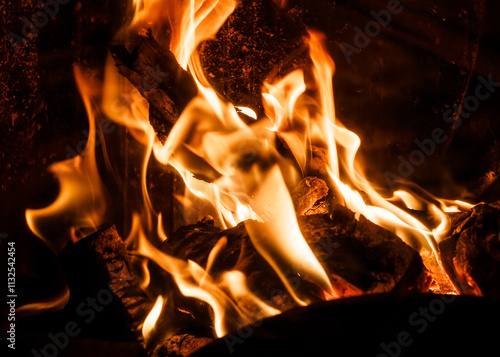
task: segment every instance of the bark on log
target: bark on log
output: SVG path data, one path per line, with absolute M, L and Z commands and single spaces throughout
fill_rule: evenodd
M 466 294 L 485 296 L 500 297 L 500 254 L 500 200 L 494 203 L 477 205 L 469 212 L 451 215 L 452 233 L 449 238 L 441 242 L 439 246 L 442 261 L 445 269 L 459 291 Z
M 149 30 L 146 35 L 141 37 L 137 46 L 130 53 L 124 45 L 112 45 L 110 50 L 119 70 L 140 92 L 150 104 L 150 121 L 160 140 L 164 142 L 168 133 L 184 108 L 197 93 L 197 87 L 192 77 L 178 64 L 173 53 L 161 46 L 153 37 Z
M 139 286 L 140 282 L 137 277 L 130 272 L 127 260 L 131 258 L 126 249 L 125 244 L 119 235 L 114 225 L 113 225 L 88 237 L 88 243 L 95 251 L 101 255 L 106 265 L 110 280 L 109 286 L 111 291 L 120 299 L 123 305 L 127 310 L 133 322 L 133 329 L 140 325 L 149 312 L 152 307 L 151 300 L 147 297 Z
M 334 207 L 332 216 L 324 214 L 298 217 L 299 225 L 304 237 L 330 277 L 333 284 L 343 297 L 368 293 L 422 291 L 427 291 L 432 280 L 418 253 L 403 242 L 397 236 L 367 220 L 362 215 L 358 222 L 351 211 L 339 205 Z M 212 273 L 216 275 L 226 270 L 233 269 L 241 270 L 247 275 L 250 288 L 261 299 L 268 300 L 274 290 L 283 292 L 279 301 L 273 301 L 277 309 L 286 310 L 294 305 L 278 277 L 267 263 L 256 251 L 243 224 L 224 231 L 214 227 L 212 221 L 205 221 L 191 226 L 185 227 L 178 231 L 162 247 L 163 251 L 182 259 L 191 259 L 202 266 L 206 265 L 209 252 L 221 237 L 227 237 L 227 245 L 213 266 Z M 311 287 L 311 295 L 321 296 Z
M 81 260 L 85 262 L 86 276 L 79 278 L 87 280 L 85 282 L 77 281 L 79 285 L 74 287 L 78 290 L 86 283 L 91 284 L 87 289 L 100 289 L 103 284 L 120 300 L 121 305 L 125 308 L 127 316 L 118 317 L 128 322 L 128 326 L 140 340 L 139 327 L 143 322 L 152 307 L 152 302 L 144 293 L 140 287 L 140 281 L 129 269 L 129 262 L 130 256 L 126 249 L 125 244 L 114 226 L 110 226 L 95 233 L 79 241 L 63 253 L 67 269 L 74 270 L 81 270 L 81 266 L 77 266 Z M 71 294 L 87 296 L 88 291 L 73 291 L 70 285 Z

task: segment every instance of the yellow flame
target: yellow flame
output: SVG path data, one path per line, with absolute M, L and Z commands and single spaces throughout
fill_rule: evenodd
M 332 296 L 338 295 L 334 291 L 327 275 L 301 234 L 295 215 L 292 202 L 279 169 L 276 165 L 270 171 L 267 178 L 262 182 L 261 187 L 252 202 L 252 206 L 266 221 L 262 224 L 256 224 L 251 221 L 245 223 L 253 244 L 257 250 L 268 262 L 276 272 L 289 292 L 299 305 L 305 305 L 310 303 L 305 296 L 300 296 L 300 291 L 294 290 L 284 273 L 292 267 L 301 275 L 308 277 Z
M 146 318 L 143 324 L 142 330 L 142 334 L 145 340 L 148 338 L 156 323 L 161 313 L 164 303 L 163 296 L 159 295 L 152 309 Z
M 213 280 L 211 276 L 200 266 L 191 260 L 184 261 L 164 253 L 152 246 L 144 235 L 140 234 L 138 238 L 139 244 L 137 252 L 155 262 L 162 268 L 172 275 L 182 294 L 187 297 L 192 297 L 203 301 L 210 305 L 214 314 L 214 327 L 218 336 L 222 336 L 234 329 L 262 318 L 278 314 L 280 311 L 275 309 L 261 301 L 249 291 L 245 284 L 240 282 L 246 278 L 239 277 L 240 285 L 230 283 L 242 272 L 227 272 L 221 276 L 219 283 Z M 241 299 L 245 299 L 245 304 L 238 304 Z
M 15 308 L 20 317 L 25 314 L 30 315 L 28 314 L 54 311 L 58 311 L 64 308 L 69 300 L 70 296 L 70 291 L 66 287 L 61 293 L 54 297 L 46 301 L 42 301 L 33 303 L 29 303 Z

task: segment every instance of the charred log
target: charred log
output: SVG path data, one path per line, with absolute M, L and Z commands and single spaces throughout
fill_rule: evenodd
M 203 68 L 214 88 L 228 100 L 236 105 L 248 106 L 255 110 L 259 115 L 263 113 L 261 90 L 264 81 L 276 77 L 282 76 L 308 63 L 307 48 L 304 44 L 303 37 L 306 33 L 306 28 L 302 20 L 303 14 L 299 7 L 295 7 L 287 11 L 276 11 L 271 0 L 258 0 L 249 2 L 239 2 L 235 10 L 218 32 L 215 39 L 203 42 L 200 48 L 200 56 Z
M 215 227 L 213 219 L 205 219 L 196 224 L 183 227 L 172 235 L 161 248 L 163 252 L 184 260 L 191 260 L 206 268 L 209 254 L 220 239 L 227 238 L 226 246 L 218 256 L 210 270 L 211 275 L 216 279 L 223 271 L 240 270 L 247 276 L 247 280 L 250 290 L 263 300 L 269 301 L 276 308 L 282 310 L 288 310 L 296 305 L 277 275 L 268 263 L 256 250 L 252 244 L 244 223 L 241 223 L 235 227 L 225 230 Z
M 306 169 L 306 175 L 320 177 L 318 178 L 323 178 L 328 177 L 328 173 L 326 169 L 328 162 L 328 153 L 327 149 L 320 147 L 312 145 L 309 150 L 309 158 Z
M 152 307 L 152 302 L 144 293 L 139 286 L 140 280 L 129 270 L 129 262 L 130 256 L 126 249 L 125 244 L 114 226 L 110 226 L 95 233 L 79 241 L 64 251 L 63 256 L 69 275 L 73 278 L 70 280 L 76 280 L 74 285 L 70 282 L 70 293 L 76 297 L 81 296 L 83 300 L 89 295 L 89 291 L 100 290 L 104 287 L 110 290 L 113 295 L 118 298 L 121 308 L 116 310 L 117 318 L 123 320 L 131 331 L 137 332 L 139 326 L 143 321 Z M 85 264 L 85 271 L 81 272 L 81 263 Z
M 500 287 L 498 283 L 500 279 L 500 202 L 476 205 L 470 212 L 455 214 L 451 216 L 452 228 L 452 233 L 450 237 L 439 244 L 440 252 L 444 267 L 459 291 L 466 294 L 500 297 Z
M 344 296 L 395 291 L 400 292 L 427 291 L 432 280 L 418 253 L 403 242 L 397 236 L 367 220 L 362 215 L 357 221 L 353 212 L 341 206 L 336 205 L 332 215 L 322 214 L 298 217 L 299 225 L 306 240 L 329 275 L 334 286 Z M 205 267 L 210 251 L 221 237 L 227 237 L 227 245 L 211 269 L 215 275 L 227 270 L 235 269 L 240 270 L 247 275 L 250 288 L 262 299 L 269 300 L 272 291 L 277 290 L 283 292 L 280 302 L 274 301 L 276 307 L 284 311 L 293 306 L 286 302 L 291 300 L 278 277 L 267 263 L 255 250 L 243 223 L 226 231 L 213 227 L 212 221 L 204 221 L 194 225 L 185 227 L 178 231 L 162 248 L 164 252 L 183 259 L 190 259 Z M 317 294 L 311 287 L 311 295 Z
M 197 93 L 197 87 L 192 77 L 179 65 L 172 52 L 160 45 L 153 37 L 149 30 L 146 35 L 141 37 L 137 46 L 130 52 L 122 45 L 115 45 L 109 48 L 119 70 L 140 92 L 150 104 L 150 121 L 160 139 L 163 143 L 168 133 L 184 108 Z
M 357 221 L 353 212 L 342 206 L 338 205 L 333 208 L 331 215 L 316 215 L 299 217 L 299 225 L 305 238 L 331 278 L 333 285 L 346 296 L 355 295 L 361 293 L 379 293 L 392 291 L 401 293 L 414 292 L 424 292 L 428 290 L 432 279 L 424 265 L 419 253 L 404 243 L 399 237 L 369 221 L 362 215 Z

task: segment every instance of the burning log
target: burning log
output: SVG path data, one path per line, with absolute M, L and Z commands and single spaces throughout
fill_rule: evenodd
M 337 205 L 333 209 L 331 215 L 315 215 L 298 217 L 300 227 L 306 240 L 331 278 L 332 282 L 338 290 L 344 291 L 344 296 L 356 295 L 360 292 L 364 293 L 401 292 L 423 292 L 428 291 L 432 278 L 423 263 L 419 253 L 404 243 L 399 237 L 369 221 L 362 215 L 357 221 L 353 212 L 343 206 Z M 345 286 L 344 281 L 350 284 Z
M 326 148 L 319 147 L 312 145 L 310 148 L 310 158 L 307 164 L 306 170 L 306 174 L 312 176 L 320 177 L 321 178 L 328 177 L 328 173 L 326 169 L 328 162 L 328 153 Z
M 334 207 L 332 216 L 325 214 L 302 216 L 298 218 L 300 227 L 304 237 L 329 275 L 337 291 L 341 291 L 343 296 L 347 296 L 394 291 L 400 292 L 419 291 L 427 291 L 432 280 L 418 253 L 399 239 L 397 236 L 367 220 L 362 215 L 357 221 L 352 211 L 338 205 Z M 241 270 L 248 278 L 249 287 L 260 298 L 267 301 L 274 291 L 283 292 L 273 298 L 274 307 L 285 311 L 294 306 L 286 290 L 273 270 L 254 248 L 243 223 L 227 230 L 221 230 L 213 226 L 213 221 L 206 220 L 193 225 L 184 227 L 175 233 L 162 247 L 163 251 L 182 259 L 191 259 L 202 266 L 206 266 L 208 255 L 219 239 L 227 236 L 227 245 L 211 268 L 211 274 L 217 275 L 224 271 L 234 269 Z M 321 296 L 311 287 L 311 295 Z
M 137 331 L 152 307 L 152 302 L 144 293 L 140 287 L 139 279 L 129 271 L 130 256 L 126 249 L 125 244 L 113 225 L 97 232 L 79 241 L 66 249 L 63 255 L 67 268 L 70 272 L 81 268 L 74 262 L 84 261 L 87 268 L 86 274 L 91 276 L 85 280 L 94 282 L 89 289 L 100 289 L 104 284 L 119 299 L 128 316 L 119 316 L 128 322 L 128 325 L 132 331 Z M 73 294 L 88 295 L 86 291 L 79 292 L 75 290 L 82 289 L 81 281 L 76 281 L 77 285 L 69 288 Z
M 489 204 L 481 204 L 474 207 L 470 212 L 458 213 L 451 216 L 452 232 L 449 238 L 441 242 L 439 246 L 444 268 L 460 292 L 474 295 L 500 297 L 500 287 L 498 283 L 500 279 L 500 201 Z
M 225 248 L 218 256 L 210 271 L 211 275 L 215 278 L 225 271 L 234 270 L 240 270 L 247 276 L 247 280 L 250 290 L 256 294 L 260 299 L 268 301 L 276 308 L 282 310 L 288 310 L 296 305 L 277 275 L 271 267 L 252 245 L 250 238 L 243 222 L 235 227 L 225 230 L 215 227 L 213 219 L 207 218 L 195 224 L 183 227 L 173 234 L 164 244 L 161 248 L 163 252 L 184 260 L 191 260 L 203 267 L 207 267 L 208 256 L 219 240 L 225 237 L 227 241 Z
M 156 347 L 150 355 L 152 357 L 180 356 L 185 357 L 189 356 L 197 351 L 214 340 L 212 338 L 202 337 L 196 337 L 192 335 L 186 334 L 180 334 L 173 337 L 165 341 L 160 345 Z
M 178 63 L 173 53 L 159 44 L 153 37 L 150 30 L 145 36 L 141 36 L 138 45 L 130 52 L 122 45 L 111 46 L 110 50 L 119 70 L 140 92 L 150 104 L 150 121 L 159 139 L 164 142 L 172 126 L 176 121 L 184 108 L 197 93 L 197 88 L 193 79 Z

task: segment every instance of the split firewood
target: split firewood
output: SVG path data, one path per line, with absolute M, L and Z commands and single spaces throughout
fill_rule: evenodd
M 105 289 L 109 290 L 114 296 L 110 306 L 105 309 L 112 317 L 112 321 L 118 322 L 127 332 L 123 332 L 141 342 L 142 336 L 139 328 L 154 304 L 142 290 L 140 286 L 141 280 L 130 271 L 132 257 L 127 250 L 124 242 L 118 233 L 115 226 L 110 226 L 67 246 L 60 256 L 68 278 L 68 284 L 70 291 L 70 304 L 77 304 Z
M 302 180 L 292 192 L 291 196 L 294 203 L 296 214 L 301 215 L 306 215 L 327 213 L 329 209 L 328 201 L 326 199 L 329 190 L 325 181 L 316 177 L 307 177 Z
M 112 45 L 110 50 L 119 70 L 140 92 L 150 104 L 150 121 L 159 138 L 163 142 L 182 111 L 189 102 L 197 93 L 197 86 L 190 74 L 185 71 L 177 62 L 173 53 L 159 44 L 153 37 L 150 30 L 145 35 L 140 37 L 139 43 L 130 53 L 124 45 Z
M 351 286 L 364 293 L 403 292 L 423 292 L 428 291 L 432 279 L 418 252 L 406 244 L 396 235 L 369 221 L 363 216 L 356 220 L 353 212 L 343 206 L 337 205 L 333 207 L 331 215 L 298 216 L 299 225 L 306 240 L 321 263 L 330 276 L 343 278 L 350 286 L 336 285 L 336 279 L 331 279 L 337 290 L 344 291 L 344 296 L 358 295 L 356 290 L 352 290 Z
M 305 239 L 330 277 L 333 285 L 344 296 L 395 291 L 403 292 L 414 291 L 427 291 L 432 280 L 420 257 L 419 253 L 404 243 L 399 237 L 367 220 L 362 216 L 356 221 L 353 212 L 344 207 L 336 205 L 331 215 L 321 214 L 298 217 L 299 225 Z M 248 278 L 249 287 L 261 299 L 268 300 L 272 291 L 277 289 L 283 292 L 280 302 L 274 301 L 276 309 L 285 310 L 295 305 L 287 303 L 290 299 L 281 282 L 272 269 L 254 248 L 243 223 L 226 231 L 213 227 L 213 221 L 204 221 L 194 225 L 185 227 L 177 232 L 163 245 L 162 250 L 167 253 L 183 259 L 191 259 L 202 266 L 206 265 L 210 251 L 221 237 L 227 237 L 227 245 L 211 268 L 211 273 L 216 276 L 224 271 L 234 269 L 241 270 Z M 311 288 L 311 295 L 317 293 Z
M 449 238 L 441 242 L 439 246 L 442 261 L 446 271 L 460 292 L 473 295 L 500 297 L 500 253 L 500 200 L 494 203 L 477 205 L 471 211 L 450 215 L 452 226 L 452 232 Z
M 296 305 L 279 278 L 272 268 L 253 246 L 244 224 L 241 223 L 235 227 L 225 230 L 215 227 L 213 219 L 207 218 L 195 224 L 183 227 L 173 234 L 162 246 L 161 250 L 168 254 L 184 260 L 191 260 L 203 267 L 207 267 L 208 256 L 219 240 L 223 238 L 227 239 L 226 245 L 210 268 L 210 273 L 215 280 L 225 271 L 234 270 L 242 271 L 247 277 L 247 282 L 251 291 L 261 299 L 269 302 L 278 310 L 288 310 Z
M 152 302 L 144 293 L 140 286 L 140 282 L 136 276 L 131 273 L 128 261 L 131 257 L 126 249 L 125 245 L 114 225 L 97 232 L 91 235 L 80 242 L 87 245 L 93 249 L 102 259 L 109 275 L 109 287 L 111 292 L 118 297 L 130 316 L 132 331 L 138 331 L 138 328 L 143 322 L 152 307 Z

